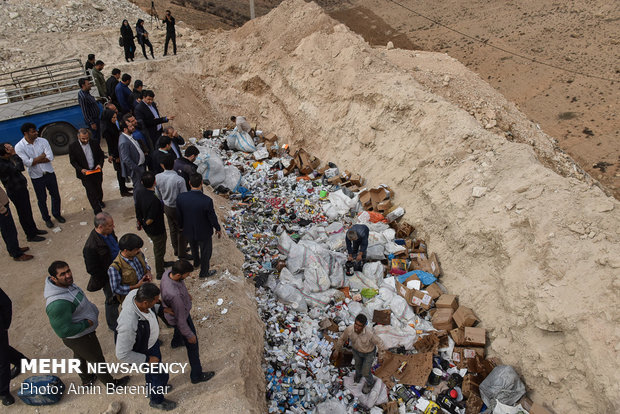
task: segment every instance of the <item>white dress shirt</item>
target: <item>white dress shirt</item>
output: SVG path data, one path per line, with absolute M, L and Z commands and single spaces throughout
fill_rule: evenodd
M 30 175 L 31 179 L 41 178 L 45 173 L 55 173 L 51 162 L 54 158 L 51 148 L 47 140 L 41 137 L 37 137 L 31 145 L 26 139 L 22 138 L 15 146 L 15 152 L 22 160 Z M 43 153 L 45 153 L 50 162 L 33 165 L 33 160 Z
M 94 169 L 95 165 L 94 163 L 94 159 L 91 147 L 90 147 L 89 143 L 83 145 L 80 141 L 80 145 L 85 155 L 87 161 L 88 167 L 89 171 L 90 170 Z
M 150 105 L 147 104 L 147 108 L 148 107 L 155 118 L 160 118 L 160 116 L 157 110 L 154 106 Z M 162 125 L 161 124 L 157 124 L 157 129 L 158 131 L 162 129 Z

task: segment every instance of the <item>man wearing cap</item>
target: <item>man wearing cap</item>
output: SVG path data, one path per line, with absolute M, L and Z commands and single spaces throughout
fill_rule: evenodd
M 372 330 L 367 324 L 368 322 L 367 317 L 361 313 L 357 315 L 353 325 L 346 328 L 336 344 L 334 351 L 334 358 L 337 358 L 347 340 L 349 341 L 355 362 L 354 366 L 355 370 L 354 382 L 358 383 L 363 376 L 366 380 L 362 392 L 366 394 L 372 390 L 376 380 L 371 372 L 371 368 L 378 350 L 381 354 L 385 349 L 383 342 Z

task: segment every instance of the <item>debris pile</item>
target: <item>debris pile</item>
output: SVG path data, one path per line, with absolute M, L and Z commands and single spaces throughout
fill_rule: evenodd
M 199 141 L 199 170 L 219 194 L 232 200 L 232 211 L 226 222 L 226 232 L 235 239 L 245 257 L 244 274 L 255 281 L 260 315 L 265 323 L 265 371 L 270 412 L 360 412 L 465 413 L 492 412 L 499 403 L 512 407 L 519 402 L 527 403 L 524 385 L 511 367 L 501 365 L 497 359 L 485 357 L 486 333 L 472 309 L 459 304 L 458 296 L 450 294 L 440 282 L 441 269 L 437 254 L 429 253 L 425 241 L 415 238 L 415 229 L 402 219 L 404 208 L 392 205 L 394 192 L 385 184 L 376 188 L 364 188 L 364 179 L 331 163 L 325 164 L 301 149 L 290 155 L 288 147 L 278 145 L 276 135 L 263 136 L 258 130 L 257 142 L 245 133 L 209 130 L 209 139 Z M 362 392 L 363 379 L 358 383 L 353 382 L 352 353 L 347 348 L 335 358 L 333 348 L 340 335 L 361 312 L 366 315 L 374 332 L 389 349 L 372 368 L 377 380 L 369 393 Z M 370 230 L 366 261 L 357 271 L 347 266 L 345 235 L 350 225 L 364 223 Z

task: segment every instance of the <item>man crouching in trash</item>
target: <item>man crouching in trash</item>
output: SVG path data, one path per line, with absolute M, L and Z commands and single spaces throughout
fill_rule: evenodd
M 360 313 L 357 316 L 353 325 L 346 328 L 336 344 L 334 351 L 334 357 L 337 359 L 346 341 L 349 340 L 355 362 L 354 365 L 355 371 L 354 382 L 358 383 L 363 376 L 366 380 L 362 391 L 365 395 L 371 391 L 376 381 L 371 371 L 375 356 L 379 351 L 379 361 L 381 361 L 383 353 L 385 349 L 383 342 L 372 330 L 372 328 L 367 326 L 368 321 L 366 316 Z
M 361 224 L 355 224 L 346 232 L 346 246 L 348 255 L 346 267 L 348 276 L 354 275 L 352 270 L 358 271 L 362 271 L 364 261 L 366 258 L 369 236 L 369 230 L 368 226 Z
M 150 407 L 168 411 L 176 408 L 177 403 L 164 398 L 165 393 L 171 388 L 168 384 L 169 377 L 168 373 L 157 372 L 157 366 L 161 361 L 161 355 L 159 343 L 159 327 L 157 317 L 152 308 L 160 301 L 160 290 L 155 284 L 147 282 L 138 288 L 130 291 L 125 299 L 118 319 L 116 347 L 116 356 L 120 361 L 139 365 L 146 363 L 151 364 L 154 372 L 145 373 L 150 401 Z

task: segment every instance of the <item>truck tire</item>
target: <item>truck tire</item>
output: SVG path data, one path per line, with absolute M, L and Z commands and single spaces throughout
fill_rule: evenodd
M 72 125 L 64 123 L 58 123 L 56 124 L 52 124 L 45 127 L 40 135 L 48 140 L 52 150 L 55 155 L 63 155 L 68 153 L 69 149 L 69 144 L 77 137 L 77 130 Z

